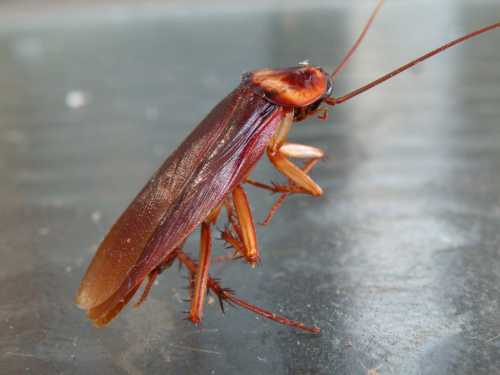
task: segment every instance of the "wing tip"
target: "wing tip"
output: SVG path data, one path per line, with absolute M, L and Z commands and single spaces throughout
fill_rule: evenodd
M 74 301 L 77 306 L 82 309 L 87 310 L 91 309 L 97 305 L 95 298 L 93 298 L 86 283 L 85 283 L 83 279 L 82 282 L 75 296 Z

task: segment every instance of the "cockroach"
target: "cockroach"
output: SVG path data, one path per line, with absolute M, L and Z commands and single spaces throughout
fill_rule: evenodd
M 275 314 L 237 298 L 232 290 L 223 288 L 208 273 L 212 260 L 212 229 L 223 208 L 227 214 L 229 224 L 221 232 L 221 238 L 234 249 L 234 257 L 242 258 L 254 267 L 259 261 L 260 255 L 252 213 L 244 188 L 248 184 L 280 194 L 264 221 L 266 225 L 288 195 L 297 193 L 321 196 L 323 191 L 308 174 L 325 153 L 319 148 L 286 142 L 288 132 L 293 124 L 314 115 L 326 120 L 328 111 L 321 104 L 333 106 L 343 103 L 421 62 L 457 44 L 500 27 L 499 22 L 471 32 L 423 55 L 363 86 L 342 96 L 333 97 L 333 82 L 363 40 L 383 1 L 379 1 L 359 36 L 333 73 L 329 74 L 319 67 L 304 63 L 294 67 L 281 69 L 259 69 L 243 75 L 240 85 L 214 107 L 211 111 L 160 167 L 114 224 L 100 245 L 86 272 L 76 297 L 76 303 L 87 312 L 89 319 L 97 326 L 104 326 L 116 316 L 135 294 L 147 277 L 147 283 L 136 305 L 144 302 L 158 274 L 176 259 L 187 268 L 190 275 L 190 308 L 187 319 L 198 325 L 202 319 L 206 293 L 210 290 L 218 297 L 222 310 L 224 302 L 240 306 L 274 321 L 309 332 L 318 333 L 320 329 Z M 283 184 L 267 184 L 250 179 L 249 174 L 264 152 L 275 167 L 289 180 Z M 194 261 L 182 249 L 185 239 L 201 225 L 201 241 L 198 261 Z M 302 168 L 293 163 L 290 158 L 304 159 Z

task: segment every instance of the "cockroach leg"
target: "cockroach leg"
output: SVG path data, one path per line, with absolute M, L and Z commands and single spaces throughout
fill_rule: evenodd
M 175 261 L 177 254 L 175 250 L 158 266 L 148 275 L 148 281 L 141 296 L 138 301 L 134 303 L 133 307 L 137 308 L 145 301 L 148 296 L 155 281 L 158 275 L 171 265 Z
M 272 147 L 268 147 L 268 156 L 271 162 L 278 170 L 292 181 L 295 185 L 303 190 L 303 192 L 315 196 L 320 196 L 323 192 L 320 186 L 302 170 L 288 159 L 281 151 L 281 149 L 276 152 L 272 152 Z M 297 188 L 289 192 L 301 192 Z
M 241 233 L 241 241 L 245 259 L 254 267 L 259 262 L 260 258 L 257 242 L 255 226 L 247 196 L 241 185 L 237 185 L 232 192 L 232 196 L 235 209 L 239 224 L 239 228 Z M 234 239 L 231 239 L 226 235 L 229 240 L 228 242 L 232 244 Z M 238 250 L 238 246 L 234 248 Z
M 318 196 L 322 194 L 322 190 L 320 186 L 315 183 L 307 174 L 288 159 L 288 157 L 299 158 L 308 158 L 319 159 L 325 154 L 321 149 L 310 146 L 298 145 L 297 144 L 285 143 L 288 135 L 288 131 L 293 121 L 293 116 L 287 115 L 283 120 L 278 130 L 275 134 L 267 148 L 267 154 L 269 159 L 274 166 L 297 186 L 304 191 L 288 191 L 291 192 L 303 192 L 314 196 Z
M 285 115 L 273 137 L 270 142 L 268 148 L 273 153 L 277 153 L 282 145 L 284 144 L 287 139 L 289 131 L 293 123 L 294 118 L 293 111 L 288 111 Z
M 222 204 L 212 210 L 209 214 L 205 220 L 208 223 L 215 224 L 220 213 L 222 206 Z
M 284 158 L 292 158 L 309 159 L 305 164 L 301 170 L 304 175 L 309 178 L 307 175 L 317 163 L 324 155 L 324 151 L 319 148 L 311 146 L 292 143 L 283 143 L 277 152 L 281 153 Z M 267 225 L 270 221 L 275 213 L 289 194 L 298 193 L 309 193 L 308 191 L 294 183 L 294 181 L 290 179 L 288 185 L 267 184 L 247 178 L 245 182 L 254 186 L 260 188 L 274 192 L 280 192 L 281 194 L 269 211 L 261 225 Z
M 211 263 L 212 265 L 222 263 L 227 261 L 231 261 L 243 258 L 241 255 L 239 255 L 238 251 L 234 251 L 233 254 L 228 255 L 218 256 L 214 257 Z
M 148 281 L 141 296 L 138 301 L 133 304 L 133 307 L 137 308 L 138 307 L 146 300 L 157 277 L 160 273 L 157 269 L 154 269 L 148 276 Z
M 235 249 L 235 253 L 230 256 L 230 259 L 244 258 L 251 264 L 255 264 L 256 260 L 251 255 L 253 251 L 248 251 L 245 245 L 243 234 L 240 223 L 242 222 L 238 216 L 238 212 L 235 208 L 234 199 L 230 197 L 227 197 L 224 203 L 227 212 L 227 216 L 231 226 L 232 230 L 227 227 L 221 231 L 221 235 L 220 239 L 225 241 L 229 246 Z M 251 212 L 247 201 L 247 207 L 251 217 Z M 256 239 L 254 241 L 256 244 Z
M 283 203 L 290 193 L 289 192 L 285 192 L 280 195 L 271 208 L 265 218 L 260 224 L 265 225 L 269 224 L 272 218 L 276 212 Z M 316 165 L 319 160 L 320 159 L 311 159 L 306 163 L 302 169 L 303 173 L 309 173 L 312 168 Z
M 207 276 L 207 282 L 208 288 L 212 290 L 217 295 L 222 307 L 222 300 L 234 305 L 237 305 L 255 313 L 256 314 L 279 323 L 302 330 L 307 332 L 316 334 L 320 332 L 319 328 L 315 326 L 307 326 L 300 322 L 277 315 L 269 311 L 256 306 L 236 297 L 231 289 L 222 288 L 217 281 L 209 276 Z M 195 262 L 185 253 L 181 250 L 179 250 L 178 255 L 179 260 L 185 265 L 188 270 L 192 273 L 196 272 L 197 268 L 198 268 Z
M 250 179 L 244 181 L 249 184 L 262 189 L 267 190 L 273 193 L 300 193 L 307 194 L 307 192 L 302 188 L 290 182 L 287 184 L 279 184 L 272 182 L 269 184 L 264 183 Z
M 224 206 L 225 206 L 228 219 L 231 225 L 232 229 L 236 234 L 240 241 L 241 243 L 242 241 L 242 233 L 239 225 L 232 198 L 228 195 L 224 202 Z M 226 228 L 224 232 L 229 232 L 230 234 L 230 229 Z M 244 252 L 240 252 L 242 253 L 240 254 L 244 256 Z
M 279 152 L 284 156 L 289 158 L 312 159 L 321 159 L 325 154 L 323 150 L 319 148 L 312 146 L 293 143 L 285 143 L 279 148 Z
M 274 184 L 272 185 L 264 183 L 248 178 L 245 181 L 245 182 L 258 188 L 264 189 L 270 191 L 274 193 L 277 192 L 274 186 Z
M 230 230 L 226 228 L 224 231 L 221 231 L 221 235 L 220 239 L 226 242 L 229 246 L 230 247 L 234 248 L 236 253 L 242 255 L 240 256 L 244 257 L 246 252 L 245 251 L 244 246 L 241 240 L 236 238 Z
M 203 311 L 206 293 L 207 293 L 207 285 L 208 271 L 210 264 L 211 250 L 211 224 L 207 222 L 202 222 L 201 227 L 200 254 L 198 267 L 195 271 L 194 289 L 192 296 L 190 311 L 188 317 L 193 323 L 198 324 L 200 323 L 203 315 Z
M 329 114 L 329 113 L 328 109 L 324 108 L 318 108 L 315 113 L 317 114 L 317 118 L 323 121 L 324 121 L 328 120 Z

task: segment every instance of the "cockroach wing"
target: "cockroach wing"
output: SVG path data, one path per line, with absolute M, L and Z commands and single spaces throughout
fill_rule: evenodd
M 242 180 L 262 155 L 266 146 L 284 115 L 284 109 L 264 99 L 242 84 L 218 104 L 157 171 L 113 226 L 101 244 L 82 281 L 76 300 L 77 304 L 88 312 L 91 319 L 104 324 L 111 319 L 132 296 L 144 278 L 178 247 L 212 209 L 220 205 L 226 194 Z

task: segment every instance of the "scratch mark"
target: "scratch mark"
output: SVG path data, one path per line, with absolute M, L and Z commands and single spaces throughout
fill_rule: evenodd
M 21 357 L 38 358 L 34 355 L 29 353 L 17 352 L 12 352 L 8 351 L 3 354 L 4 358 L 6 356 L 16 356 Z
M 222 353 L 220 352 L 204 349 L 187 346 L 173 344 L 169 344 L 171 347 L 179 349 L 189 350 L 189 351 L 205 353 L 209 354 L 222 355 Z
M 500 334 L 497 335 L 485 341 L 485 343 L 489 343 L 499 338 L 500 338 Z
M 185 337 L 197 334 L 210 333 L 216 333 L 220 330 L 216 328 L 212 329 L 201 329 L 191 332 L 186 333 L 184 336 Z

